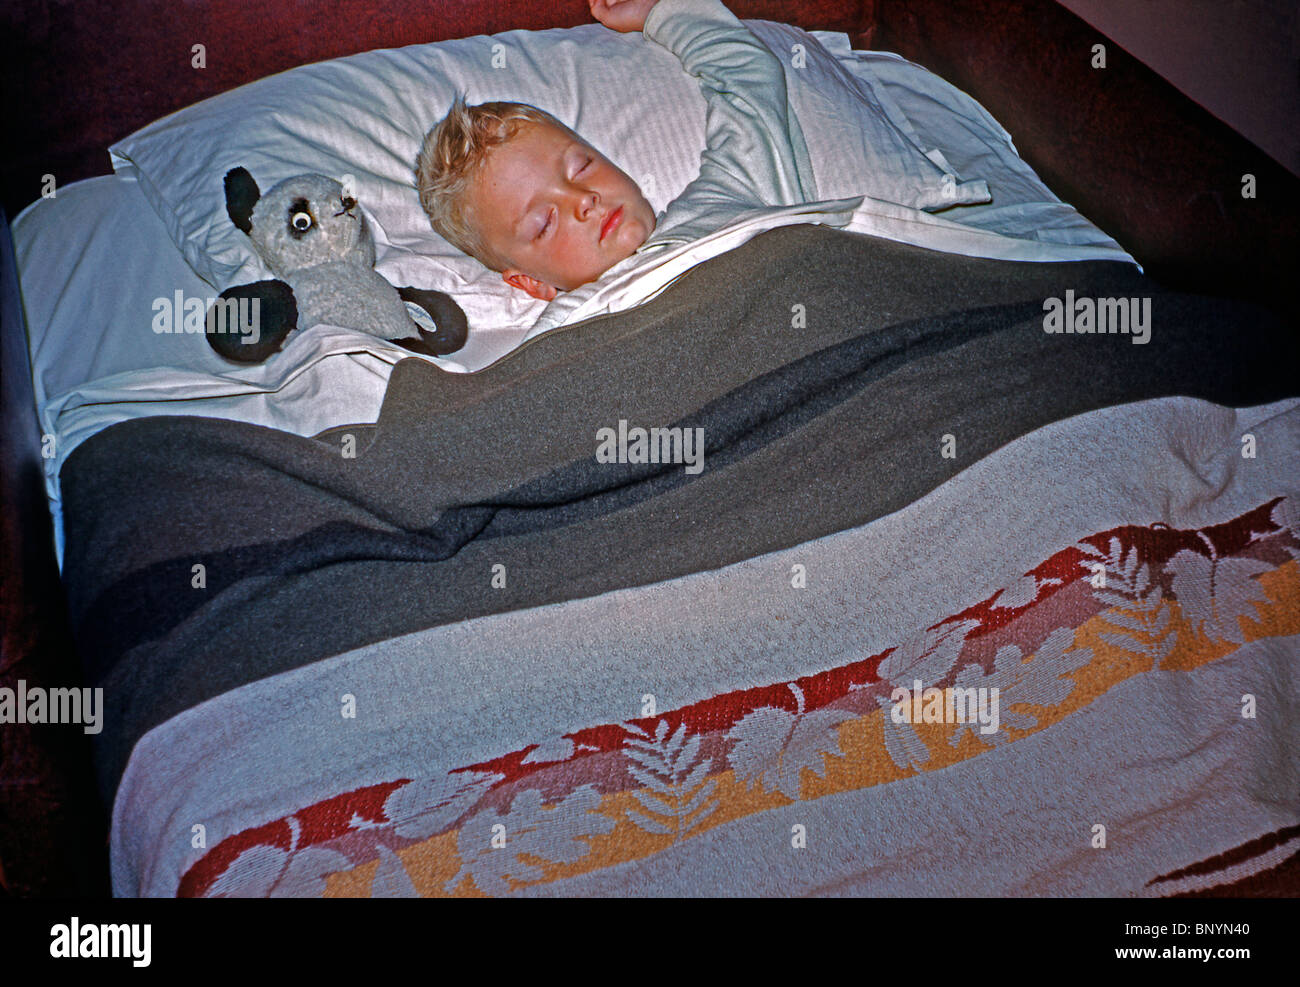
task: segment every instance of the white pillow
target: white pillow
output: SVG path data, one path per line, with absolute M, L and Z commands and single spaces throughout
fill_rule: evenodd
M 705 143 L 705 103 L 696 81 L 683 70 L 676 56 L 638 33 L 621 34 L 593 24 L 570 29 L 521 31 L 365 53 L 296 68 L 216 96 L 158 120 L 109 148 L 116 171 L 134 176 L 195 272 L 218 289 L 272 276 L 225 212 L 223 176 L 236 165 L 248 168 L 263 190 L 296 173 L 322 173 L 349 184 L 373 225 L 377 243 L 376 269 L 393 284 L 448 290 L 465 309 L 472 327 L 530 326 L 545 304 L 528 297 L 436 235 L 418 203 L 412 172 L 423 136 L 444 114 L 458 90 L 472 103 L 513 99 L 542 107 L 567 123 L 638 181 L 657 214 L 696 177 Z M 817 38 L 847 51 L 847 38 L 760 21 L 746 23 L 785 65 L 791 104 L 800 118 L 822 199 L 864 194 L 917 208 L 940 208 L 989 198 L 983 182 L 954 183 L 942 161 L 899 127 L 868 85 L 850 75 Z

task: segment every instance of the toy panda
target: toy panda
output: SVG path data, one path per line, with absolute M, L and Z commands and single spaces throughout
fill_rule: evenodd
M 227 211 L 233 223 L 252 239 L 253 247 L 278 279 L 227 288 L 209 311 L 206 326 L 208 340 L 218 354 L 237 363 L 258 363 L 279 350 L 293 329 L 323 323 L 355 329 L 392 341 L 415 353 L 441 357 L 462 348 L 469 330 L 463 309 L 445 292 L 392 286 L 374 270 L 375 252 L 374 238 L 355 199 L 336 181 L 321 175 L 300 175 L 280 182 L 263 195 L 251 174 L 242 166 L 227 173 L 224 180 Z M 243 308 L 257 313 L 257 329 L 227 325 L 225 320 L 241 299 L 257 303 Z M 432 332 L 414 321 L 405 303 L 412 302 L 429 315 Z

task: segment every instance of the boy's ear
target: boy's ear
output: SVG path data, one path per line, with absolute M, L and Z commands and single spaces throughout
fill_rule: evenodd
M 559 292 L 554 286 L 527 275 L 515 269 L 509 269 L 502 272 L 503 280 L 514 287 L 524 291 L 533 297 L 545 301 L 552 301 Z

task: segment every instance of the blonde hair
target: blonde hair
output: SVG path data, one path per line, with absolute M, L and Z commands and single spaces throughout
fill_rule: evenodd
M 549 113 L 529 104 L 497 101 L 468 106 L 458 93 L 446 116 L 427 133 L 417 158 L 415 175 L 420 204 L 428 216 L 434 230 L 456 247 L 499 273 L 510 264 L 490 249 L 467 214 L 465 196 L 471 183 L 492 149 L 513 138 L 522 122 L 548 123 L 574 136 L 573 131 Z

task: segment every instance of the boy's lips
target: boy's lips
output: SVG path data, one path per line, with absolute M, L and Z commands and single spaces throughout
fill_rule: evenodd
M 624 210 L 621 205 L 608 215 L 602 225 L 600 233 L 600 242 L 603 242 L 608 235 L 621 223 Z

